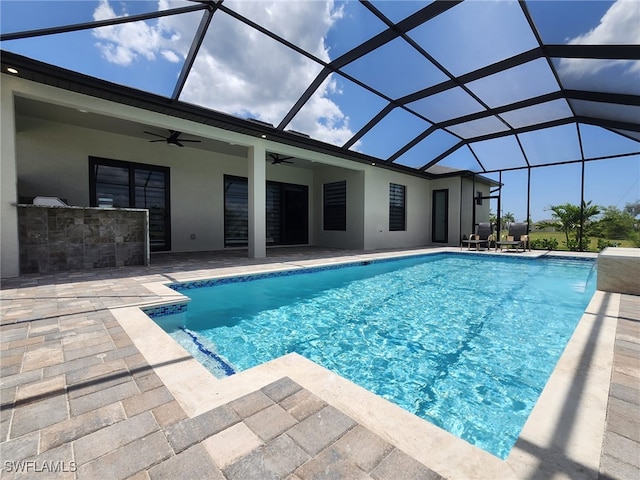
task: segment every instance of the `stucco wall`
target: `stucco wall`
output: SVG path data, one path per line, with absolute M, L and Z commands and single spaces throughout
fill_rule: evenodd
M 426 246 L 430 242 L 431 220 L 431 190 L 429 181 L 418 177 L 405 175 L 395 172 L 371 167 L 366 170 L 364 241 L 364 249 Z M 406 231 L 389 231 L 389 183 L 405 186 L 406 224 Z
M 450 177 L 431 181 L 431 190 L 438 190 L 449 189 L 448 228 L 448 239 L 447 246 L 459 246 L 461 237 L 461 228 L 460 224 L 461 220 L 461 181 L 459 177 Z M 431 208 L 431 200 L 428 207 Z M 443 244 L 437 244 L 443 246 Z
M 0 230 L 0 271 L 2 278 L 18 276 L 19 272 L 18 216 L 16 207 L 17 199 L 16 172 L 15 137 L 14 110 L 13 95 L 9 86 L 10 82 L 3 79 L 0 84 L 1 90 L 0 107 L 1 111 L 0 122 L 1 129 L 0 136 L 0 219 L 1 223 Z
M 315 170 L 314 191 L 314 220 L 315 240 L 314 244 L 320 246 L 359 249 L 364 248 L 364 186 L 365 177 L 364 172 L 332 167 L 320 167 Z M 346 180 L 346 196 L 347 200 L 346 219 L 346 231 L 329 231 L 323 229 L 323 187 L 325 183 L 337 182 Z
M 462 181 L 462 199 L 460 215 L 461 215 L 461 231 L 462 235 L 468 235 L 476 230 L 473 220 L 473 212 L 475 208 L 475 223 L 488 222 L 490 213 L 491 204 L 491 200 L 487 199 L 483 200 L 482 205 L 477 205 L 473 194 L 474 185 L 473 180 L 465 177 Z M 482 192 L 483 196 L 489 196 L 490 192 L 490 186 L 476 180 L 475 187 L 476 192 Z

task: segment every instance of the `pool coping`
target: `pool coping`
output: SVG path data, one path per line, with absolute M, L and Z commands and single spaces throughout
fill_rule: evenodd
M 439 474 L 448 478 L 518 478 L 549 477 L 560 473 L 575 478 L 597 478 L 604 431 L 618 310 L 620 295 L 596 291 L 584 313 L 508 458 L 504 461 L 470 444 L 351 382 L 296 354 L 290 354 L 224 379 L 217 379 L 179 345 L 137 306 L 111 308 L 112 313 L 188 415 L 192 417 L 255 391 L 280 378 L 287 376 L 331 405 L 347 414 L 367 428 Z M 221 269 L 217 275 L 207 271 L 176 280 L 182 282 L 253 273 L 282 271 L 291 269 L 447 252 L 461 252 L 457 249 L 444 248 L 427 250 L 362 254 L 318 260 L 308 260 L 275 264 Z M 148 289 L 168 300 L 145 305 L 152 306 L 187 301 L 187 297 L 166 286 L 168 282 L 144 284 Z M 517 255 L 534 258 L 544 256 L 546 252 L 525 252 Z M 494 255 L 493 252 L 469 252 L 470 255 Z M 576 257 L 575 253 L 564 255 L 553 252 L 553 256 Z

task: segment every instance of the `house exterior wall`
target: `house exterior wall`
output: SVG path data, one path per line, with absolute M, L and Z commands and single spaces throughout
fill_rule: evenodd
M 461 217 L 462 195 L 462 186 L 460 177 L 449 177 L 431 181 L 431 191 L 447 189 L 449 191 L 448 216 L 448 241 L 446 246 L 459 246 L 461 238 Z M 430 211 L 432 203 L 430 198 L 428 209 Z M 437 245 L 444 246 L 442 243 Z
M 129 162 L 170 167 L 171 225 L 172 251 L 183 252 L 222 249 L 224 243 L 222 226 L 224 217 L 223 174 L 247 177 L 247 160 L 221 155 L 209 155 L 205 152 L 194 149 L 179 149 L 169 148 L 161 142 L 152 144 L 140 139 L 40 120 L 30 119 L 34 127 L 17 134 L 18 167 L 18 195 L 23 196 L 56 196 L 62 198 L 71 206 L 89 206 L 89 156 Z
M 473 213 L 474 209 L 478 208 L 475 204 L 472 179 L 461 179 L 461 200 L 460 223 L 460 236 L 468 236 L 475 231 L 475 228 L 473 218 Z
M 308 214 L 309 244 L 315 244 L 315 226 L 317 213 L 316 194 L 317 185 L 314 179 L 314 172 L 303 168 L 298 168 L 294 165 L 273 165 L 267 162 L 267 179 L 271 181 L 300 185 L 304 185 L 308 187 Z
M 314 206 L 314 244 L 320 246 L 356 249 L 364 249 L 364 197 L 365 177 L 364 172 L 332 167 L 320 167 L 314 171 Z M 346 180 L 346 231 L 337 231 L 323 230 L 323 198 L 324 184 Z
M 431 189 L 429 180 L 371 167 L 366 170 L 364 229 L 364 249 L 393 248 L 405 248 L 421 246 L 425 246 L 430 243 L 431 221 Z M 389 187 L 391 183 L 405 186 L 406 230 L 402 231 L 389 231 Z
M 224 249 L 224 175 L 248 177 L 247 159 L 216 154 L 190 148 L 169 148 L 161 142 L 152 144 L 140 139 L 31 118 L 20 119 L 29 128 L 18 133 L 17 137 L 18 151 L 18 194 L 23 197 L 54 196 L 62 198 L 71 206 L 89 206 L 89 181 L 88 158 L 92 156 L 136 163 L 170 167 L 171 225 L 172 251 L 183 252 Z M 267 169 L 267 180 L 306 185 L 309 189 L 310 219 L 313 219 L 313 171 L 289 166 L 275 166 L 268 164 Z
M 4 81 L 0 85 L 1 89 L 0 106 L 0 216 L 0 273 L 2 278 L 17 276 L 19 271 L 18 214 L 15 205 L 17 201 L 16 166 L 15 131 L 14 100 L 12 92 Z
M 473 219 L 473 213 L 475 208 L 475 223 L 484 222 L 489 222 L 491 202 L 489 199 L 484 199 L 482 205 L 477 205 L 474 196 L 474 183 L 472 179 L 468 178 L 461 179 L 462 185 L 461 214 L 461 235 L 467 236 L 475 231 L 475 227 Z M 483 196 L 489 196 L 491 188 L 489 185 L 476 181 L 475 184 L 475 192 L 481 192 Z
M 53 196 L 62 198 L 71 206 L 90 207 L 89 156 L 170 168 L 171 251 L 182 252 L 224 249 L 224 175 L 249 177 L 249 158 L 222 154 L 195 148 L 168 148 L 163 142 L 149 143 L 146 139 L 52 121 L 20 114 L 15 124 L 14 93 L 45 102 L 53 101 L 64 107 L 88 109 L 105 117 L 161 128 L 172 128 L 191 134 L 248 147 L 263 142 L 267 151 L 275 149 L 283 154 L 310 161 L 306 166 L 265 164 L 266 179 L 307 186 L 309 194 L 309 243 L 318 246 L 361 249 L 425 246 L 431 244 L 431 198 L 433 189 L 449 188 L 449 245 L 457 245 L 460 239 L 461 179 L 457 177 L 429 180 L 264 140 L 131 107 L 125 106 L 13 77 L 2 76 L 2 277 L 18 275 L 19 252 L 17 210 L 18 197 Z M 347 182 L 347 231 L 324 231 L 323 226 L 323 184 L 343 180 Z M 397 183 L 406 187 L 406 231 L 389 231 L 389 183 Z

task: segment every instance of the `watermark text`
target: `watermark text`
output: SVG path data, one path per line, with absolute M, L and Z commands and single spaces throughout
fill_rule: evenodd
M 3 464 L 4 470 L 8 473 L 16 472 L 17 473 L 60 473 L 77 472 L 77 465 L 75 461 L 45 461 L 25 460 L 23 461 L 4 461 Z

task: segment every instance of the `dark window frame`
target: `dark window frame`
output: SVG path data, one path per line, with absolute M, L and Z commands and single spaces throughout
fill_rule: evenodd
M 406 231 L 406 191 L 407 189 L 405 185 L 390 183 L 389 186 L 389 231 Z
M 323 230 L 328 231 L 346 231 L 347 222 L 346 218 L 347 192 L 347 183 L 345 179 L 341 181 L 326 183 L 323 186 Z
M 165 226 L 165 243 L 161 248 L 151 245 L 151 251 L 171 251 L 172 246 L 171 234 L 170 171 L 170 167 L 161 166 L 136 162 L 125 161 L 93 156 L 89 156 L 88 169 L 89 167 L 89 185 L 90 207 L 98 207 L 97 189 L 96 166 L 104 166 L 128 169 L 128 182 L 129 200 L 130 208 L 142 208 L 135 206 L 136 193 L 135 174 L 135 170 L 145 170 L 162 173 L 164 177 Z

